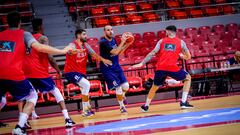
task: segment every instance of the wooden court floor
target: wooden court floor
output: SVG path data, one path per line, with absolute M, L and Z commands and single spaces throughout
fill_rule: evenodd
M 195 100 L 189 102 L 195 106 L 193 109 L 181 110 L 178 102 L 166 103 L 155 103 L 150 106 L 149 112 L 145 113 L 142 113 L 139 106 L 131 107 L 127 108 L 129 114 L 120 114 L 118 107 L 114 107 L 106 111 L 100 110 L 93 116 L 89 118 L 83 118 L 80 113 L 71 115 L 71 118 L 77 123 L 76 127 L 70 130 L 68 129 L 66 130 L 64 126 L 64 120 L 62 116 L 58 116 L 45 118 L 41 118 L 37 120 L 31 120 L 30 122 L 32 126 L 32 130 L 28 131 L 29 134 L 34 135 L 41 134 L 48 135 L 67 134 L 71 135 L 80 134 L 99 134 L 97 133 L 77 133 L 76 131 L 81 128 L 95 125 L 105 123 L 110 123 L 114 121 L 124 121 L 130 119 L 145 118 L 153 116 L 159 116 L 164 115 L 162 116 L 170 115 L 187 113 L 218 109 L 229 108 L 235 108 L 240 107 L 240 95 L 230 95 L 232 96 L 218 97 L 205 99 Z M 103 134 L 122 134 L 126 135 L 131 134 L 142 134 L 165 135 L 207 135 L 205 134 L 212 135 L 240 135 L 240 124 L 239 120 L 234 122 L 205 126 L 197 126 L 199 127 L 189 126 L 182 129 L 175 129 L 170 128 L 170 130 L 148 130 L 151 132 L 134 132 L 100 133 Z M 17 122 L 9 122 L 7 127 L 3 128 L 0 128 L 0 134 L 9 134 L 14 127 Z

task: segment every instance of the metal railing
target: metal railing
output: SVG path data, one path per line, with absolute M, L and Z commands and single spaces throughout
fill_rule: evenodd
M 158 13 L 162 13 L 166 15 L 168 13 L 166 12 L 177 10 L 195 9 L 203 8 L 212 7 L 225 6 L 227 5 L 236 6 L 236 11 L 234 11 L 238 13 L 240 12 L 239 10 L 240 2 L 234 2 L 230 3 L 227 3 L 215 4 L 200 6 L 190 6 L 186 7 L 174 8 L 164 9 L 152 10 L 144 11 L 132 12 L 126 13 L 114 14 L 104 15 L 94 16 L 86 17 L 84 21 L 85 23 L 85 28 L 87 28 L 87 24 L 89 21 L 90 20 L 98 18 L 106 17 L 117 16 L 123 16 L 131 14 L 140 14 L 153 12 Z M 166 21 L 168 18 L 165 17 Z

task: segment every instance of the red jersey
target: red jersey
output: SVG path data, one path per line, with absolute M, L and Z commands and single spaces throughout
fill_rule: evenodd
M 162 42 L 160 46 L 160 49 L 157 55 L 157 62 L 156 69 L 158 70 L 162 70 L 174 72 L 179 71 L 180 69 L 177 65 L 177 60 L 178 62 L 179 55 L 181 51 L 181 41 L 178 37 L 172 38 L 167 37 L 162 39 Z
M 88 57 L 88 51 L 86 47 L 84 46 L 86 45 L 81 46 L 84 48 L 81 48 L 79 44 L 75 41 L 72 43 L 74 44 L 76 49 L 78 49 L 82 50 L 82 51 L 75 54 L 71 54 L 71 55 L 67 53 L 66 56 L 66 60 L 64 68 L 64 72 L 66 73 L 71 72 L 78 72 L 82 74 L 86 74 L 86 69 Z
M 48 54 L 46 53 L 38 52 L 36 49 L 32 48 L 31 53 L 28 55 L 26 55 L 23 67 L 24 72 L 26 77 L 29 78 L 47 78 L 49 77 L 48 66 L 49 68 L 49 63 Z M 36 34 L 33 34 L 33 36 L 37 41 L 43 35 L 39 33 Z
M 17 29 L 15 30 L 6 30 L 2 32 L 0 32 L 0 79 L 3 79 L 16 81 L 20 81 L 25 79 L 24 73 L 22 69 L 23 62 L 26 54 L 26 47 L 24 43 L 24 31 L 22 30 Z

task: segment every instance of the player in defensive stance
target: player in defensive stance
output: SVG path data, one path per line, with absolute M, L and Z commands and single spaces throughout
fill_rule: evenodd
M 158 90 L 159 86 L 163 84 L 167 76 L 168 76 L 176 80 L 183 80 L 184 82 L 182 97 L 182 99 L 180 103 L 180 107 L 183 108 L 192 108 L 193 106 L 189 104 L 187 100 L 187 96 L 190 89 L 191 81 L 191 76 L 185 71 L 177 66 L 177 61 L 179 57 L 179 56 L 183 59 L 187 60 L 191 59 L 191 56 L 185 42 L 177 37 L 176 36 L 176 32 L 177 28 L 175 26 L 171 25 L 167 27 L 166 26 L 166 31 L 167 37 L 160 40 L 159 41 L 156 46 L 146 57 L 141 63 L 132 66 L 135 68 L 140 67 L 141 67 L 148 62 L 151 58 L 153 56 L 157 53 L 157 61 L 155 74 L 154 78 L 154 82 L 148 94 L 148 96 L 145 105 L 141 106 L 141 108 L 143 112 L 147 112 L 151 101 L 154 97 L 157 90 Z
M 75 33 L 76 39 L 71 43 L 68 46 L 73 49 L 77 49 L 77 51 L 69 52 L 71 53 L 66 54 L 66 61 L 64 69 L 64 74 L 69 83 L 72 83 L 80 87 L 82 96 L 82 101 L 83 111 L 82 115 L 85 117 L 91 116 L 95 113 L 91 110 L 91 106 L 89 101 L 89 97 L 90 83 L 86 78 L 86 72 L 88 56 L 88 53 L 92 56 L 101 61 L 106 65 L 112 65 L 112 62 L 103 58 L 97 54 L 95 52 L 86 42 L 87 40 L 87 36 L 86 31 L 82 29 L 78 29 Z
M 62 111 L 65 121 L 65 126 L 67 127 L 71 127 L 76 123 L 69 117 L 63 97 L 60 91 L 56 86 L 51 76 L 50 78 L 48 67 L 49 69 L 49 62 L 60 74 L 60 70 L 52 56 L 48 55 L 50 54 L 40 52 L 33 48 L 32 47 L 31 53 L 26 56 L 24 61 L 23 68 L 25 75 L 31 83 L 35 89 L 41 92 L 42 93 L 50 93 L 54 96 Z M 33 37 L 40 43 L 41 43 L 45 45 L 49 45 L 48 39 L 47 37 L 43 35 L 43 32 L 42 19 L 35 19 L 32 21 L 33 31 Z M 21 107 L 22 109 L 23 103 L 21 103 L 23 102 L 19 103 L 19 111 L 22 112 Z M 34 117 L 38 117 L 37 116 L 34 110 L 32 113 L 33 118 Z
M 22 67 L 25 58 L 26 52 L 28 52 L 29 48 L 33 48 L 40 52 L 51 54 L 65 54 L 72 49 L 70 48 L 65 48 L 61 50 L 48 46 L 42 44 L 35 40 L 31 33 L 24 31 L 20 29 L 21 23 L 20 14 L 17 12 L 12 12 L 7 15 L 7 19 L 9 27 L 10 28 L 0 33 L 0 79 L 0 109 L 6 100 L 3 98 L 6 92 L 8 92 L 12 95 L 15 100 L 20 101 L 26 100 L 26 104 L 23 109 L 22 113 L 19 114 L 19 120 L 16 126 L 11 133 L 16 134 L 26 135 L 26 130 L 24 126 L 27 120 L 29 115 L 31 112 L 37 101 L 37 94 L 35 90 L 28 79 L 26 79 Z

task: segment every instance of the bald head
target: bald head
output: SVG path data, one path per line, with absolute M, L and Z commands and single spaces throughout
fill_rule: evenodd
M 114 34 L 112 26 L 108 25 L 107 24 L 104 28 L 104 31 L 105 37 L 109 38 L 107 39 L 112 39 L 113 38 L 113 34 Z

